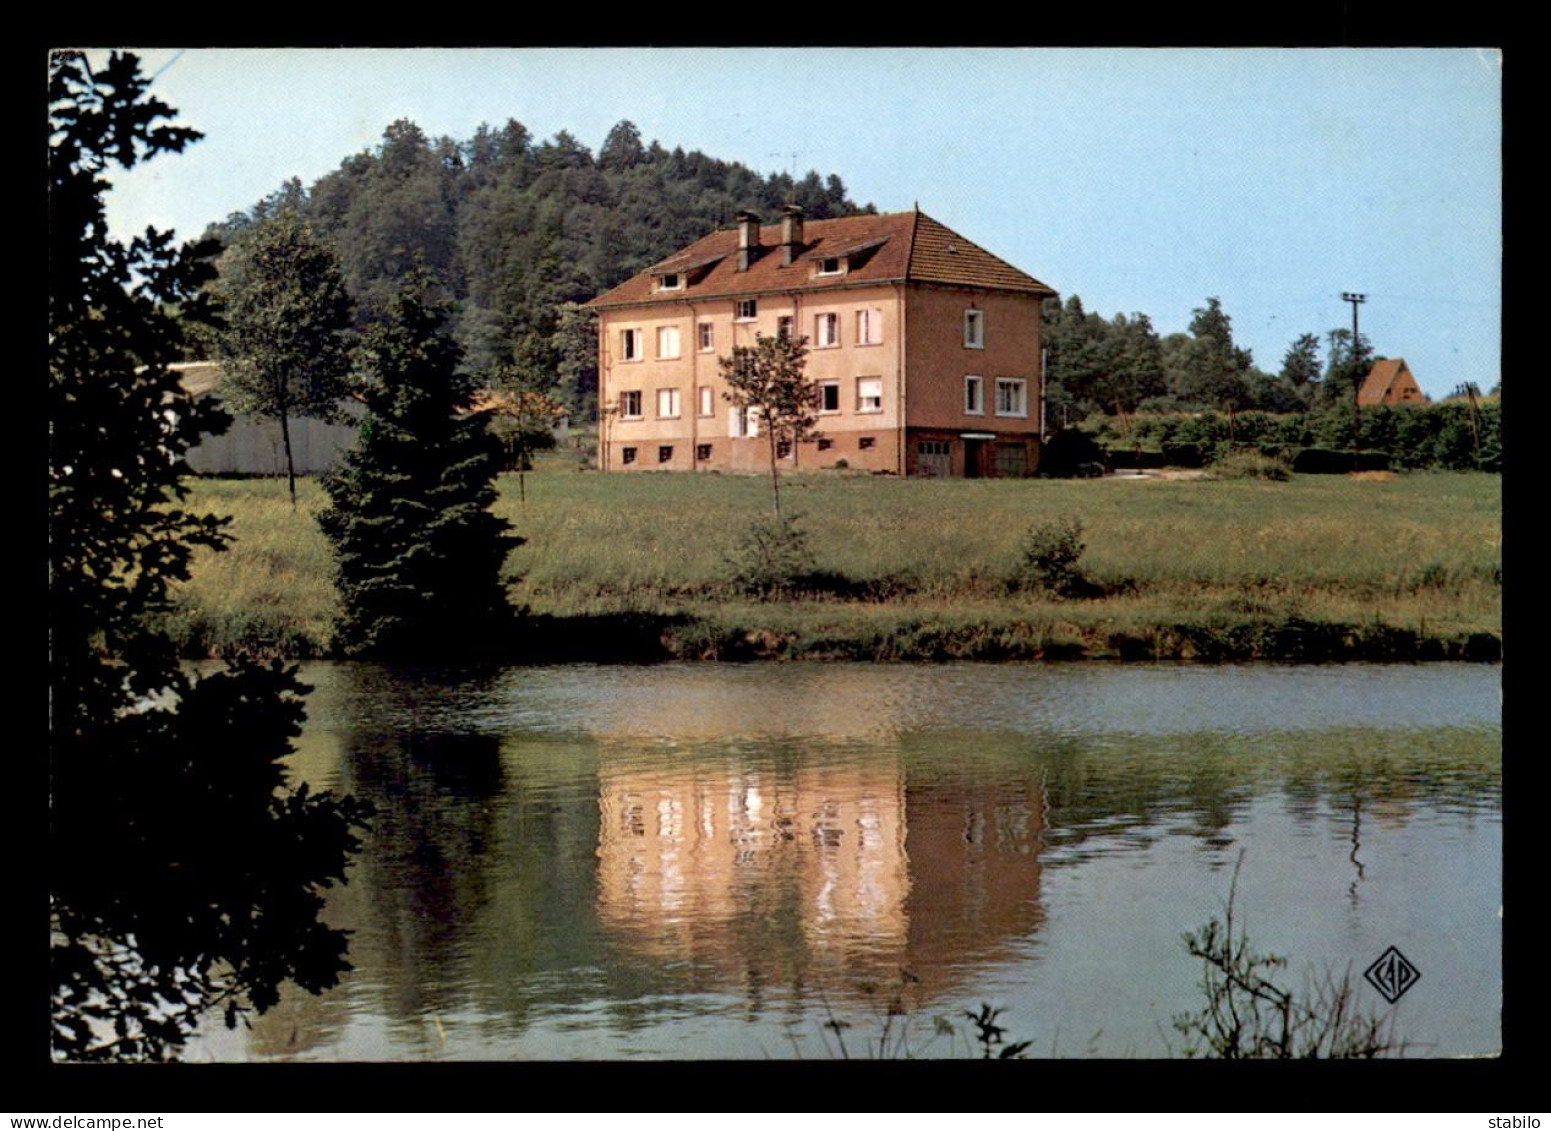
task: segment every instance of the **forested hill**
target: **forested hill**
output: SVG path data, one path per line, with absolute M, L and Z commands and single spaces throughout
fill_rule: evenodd
M 839 177 L 762 175 L 741 164 L 643 141 L 637 127 L 625 120 L 611 130 L 596 156 L 566 131 L 539 143 L 514 119 L 498 130 L 483 124 L 469 141 L 428 137 L 411 121 L 389 125 L 379 147 L 349 157 L 308 189 L 295 178 L 249 210 L 212 225 L 205 234 L 229 246 L 249 227 L 284 207 L 298 208 L 332 245 L 362 318 L 419 261 L 441 280 L 455 301 L 455 335 L 466 351 L 469 369 L 531 387 L 549 387 L 575 410 L 589 410 L 596 378 L 593 339 L 587 320 L 566 305 L 585 301 L 716 228 L 730 226 L 743 208 L 771 218 L 782 204 L 795 201 L 813 219 L 877 211 L 851 202 Z

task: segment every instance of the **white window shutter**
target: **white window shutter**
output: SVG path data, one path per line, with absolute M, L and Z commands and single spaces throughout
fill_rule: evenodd
M 729 422 L 728 429 L 730 437 L 738 437 L 742 434 L 740 426 L 740 408 L 733 406 L 728 409 L 729 415 Z
M 750 406 L 748 410 L 748 435 L 756 438 L 759 434 L 759 410 L 757 406 Z

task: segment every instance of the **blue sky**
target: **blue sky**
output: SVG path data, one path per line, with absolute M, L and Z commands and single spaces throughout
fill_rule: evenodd
M 430 134 L 466 139 L 480 123 L 518 118 L 539 139 L 567 129 L 595 151 L 616 121 L 632 119 L 646 138 L 771 170 L 838 172 L 854 199 L 894 212 L 914 205 L 1104 316 L 1142 310 L 1162 333 L 1186 329 L 1193 309 L 1217 294 L 1260 368 L 1274 372 L 1297 334 L 1351 325 L 1343 290 L 1367 293 L 1360 324 L 1381 354 L 1405 357 L 1425 391 L 1439 397 L 1467 379 L 1488 388 L 1500 378 L 1501 248 L 1501 60 L 1489 49 L 580 49 L 139 50 L 158 94 L 207 137 L 186 151 L 118 175 L 108 214 L 121 238 L 151 223 L 193 238 L 210 221 L 247 207 L 292 175 L 310 184 L 351 153 L 374 146 L 389 122 L 408 116 Z

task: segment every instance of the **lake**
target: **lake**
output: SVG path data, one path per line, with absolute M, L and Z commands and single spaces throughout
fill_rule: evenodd
M 966 1012 L 991 1002 L 1010 1040 L 1028 1040 L 1030 1056 L 1178 1057 L 1186 1043 L 1172 1019 L 1203 1007 L 1202 969 L 1181 938 L 1222 913 L 1229 897 L 1254 949 L 1286 956 L 1289 989 L 1349 973 L 1364 1011 L 1390 1009 L 1362 973 L 1393 945 L 1421 975 L 1392 1010 L 1410 1057 L 1493 1054 L 1501 1044 L 1501 668 L 1486 665 L 1326 666 L 714 664 L 437 670 L 322 662 L 303 666 L 310 718 L 291 763 L 294 779 L 370 798 L 378 812 L 346 885 L 329 891 L 325 920 L 350 930 L 353 972 L 320 997 L 295 990 L 244 1031 L 209 1023 L 187 1046 L 185 1060 L 818 1058 L 875 1054 L 886 1030 L 891 1054 L 978 1056 Z

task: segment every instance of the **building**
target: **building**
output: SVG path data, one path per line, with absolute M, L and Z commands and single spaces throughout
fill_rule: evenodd
M 247 413 L 234 413 L 231 425 L 224 433 L 204 436 L 184 457 L 193 473 L 209 475 L 285 475 L 288 468 L 280 422 Z M 295 471 L 302 476 L 328 471 L 357 442 L 362 405 L 350 400 L 344 407 L 351 419 L 348 423 L 333 424 L 302 415 L 288 421 Z M 187 362 L 168 366 L 178 374 L 183 390 L 194 397 L 219 397 L 223 371 L 219 362 Z
M 1429 398 L 1420 389 L 1404 359 L 1380 359 L 1373 364 L 1358 393 L 1358 405 L 1426 404 Z
M 739 214 L 737 229 L 714 232 L 588 303 L 599 315 L 599 466 L 606 471 L 656 470 L 753 472 L 768 469 L 771 450 L 755 416 L 730 404 L 717 362 L 738 345 L 753 345 L 756 335 L 797 334 L 808 338 L 807 376 L 817 385 L 819 438 L 777 452 L 781 468 L 843 467 L 913 475 L 984 477 L 1027 475 L 1037 467 L 1042 420 L 1040 303 L 1057 292 L 918 211 L 805 222 L 801 208 L 787 205 L 778 225 L 763 225 L 753 213 Z

